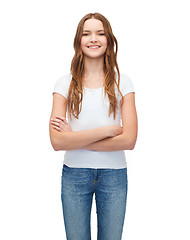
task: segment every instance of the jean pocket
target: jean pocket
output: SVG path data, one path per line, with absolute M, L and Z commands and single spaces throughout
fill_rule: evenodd
M 67 168 L 68 167 L 64 164 L 62 168 L 62 179 L 63 177 L 63 176 Z
M 63 164 L 63 166 L 62 170 L 65 171 L 69 169 L 69 167 L 65 164 Z

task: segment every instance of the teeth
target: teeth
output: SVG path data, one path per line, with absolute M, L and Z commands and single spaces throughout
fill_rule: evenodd
M 92 47 L 88 47 L 91 48 L 99 48 L 99 46 L 90 46 Z

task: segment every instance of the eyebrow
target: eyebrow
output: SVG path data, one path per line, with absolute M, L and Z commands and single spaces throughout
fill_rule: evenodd
M 83 30 L 83 32 L 91 32 L 88 30 Z M 97 32 L 100 32 L 105 30 L 97 30 Z

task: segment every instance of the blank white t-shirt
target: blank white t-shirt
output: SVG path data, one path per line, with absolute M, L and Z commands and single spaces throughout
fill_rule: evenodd
M 71 121 L 68 117 L 68 113 L 66 113 L 66 118 L 73 131 L 82 131 L 109 125 L 113 125 L 117 124 L 122 126 L 121 112 L 121 108 L 120 104 L 121 96 L 118 92 L 117 86 L 115 87 L 116 95 L 118 103 L 119 108 L 116 112 L 116 117 L 114 121 L 113 116 L 113 111 L 109 118 L 109 101 L 108 97 L 104 98 L 104 87 L 100 88 L 93 89 L 84 87 L 82 105 L 82 109 L 79 115 L 79 119 L 76 119 L 73 115 Z M 77 149 L 73 150 L 67 150 L 65 151 L 63 163 L 70 167 L 79 168 L 92 168 L 99 169 L 97 168 L 119 169 L 127 167 L 126 159 L 124 150 L 116 151 L 97 151 L 82 149 Z M 72 78 L 72 74 L 64 75 L 57 80 L 54 87 L 53 93 L 56 92 L 62 95 L 67 99 L 70 82 Z M 134 86 L 131 80 L 128 76 L 124 74 L 120 74 L 120 90 L 124 96 L 129 93 L 134 92 Z M 117 73 L 116 75 L 116 81 L 117 79 Z

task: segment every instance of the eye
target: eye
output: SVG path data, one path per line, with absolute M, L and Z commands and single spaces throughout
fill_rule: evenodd
M 85 33 L 84 32 L 83 36 L 87 36 L 89 34 Z
M 106 35 L 104 33 L 100 33 L 99 35 Z

